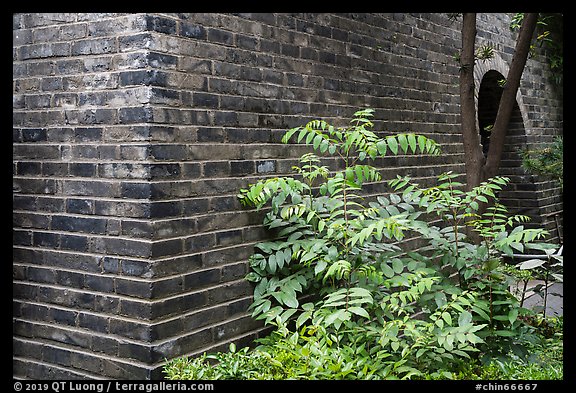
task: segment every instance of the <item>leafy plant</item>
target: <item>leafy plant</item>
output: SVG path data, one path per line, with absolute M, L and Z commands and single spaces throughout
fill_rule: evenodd
M 304 142 L 320 153 L 328 153 L 339 158 L 343 168 L 331 175 L 326 166 L 319 166 L 320 158 L 314 154 L 305 154 L 301 159 L 301 166 L 295 168 L 302 180 L 293 177 L 273 178 L 261 181 L 241 191 L 239 198 L 244 205 L 262 208 L 270 201 L 271 210 L 265 215 L 264 224 L 270 229 L 276 231 L 278 239 L 257 244 L 258 251 L 250 259 L 251 272 L 246 278 L 257 283 L 251 308 L 255 317 L 265 317 L 267 323 L 279 316 L 285 322 L 299 310 L 308 316 L 309 310 L 300 307 L 298 297 L 305 293 L 311 293 L 324 298 L 318 310 L 327 324 L 336 324 L 336 328 L 353 317 L 367 318 L 363 306 L 373 304 L 369 289 L 357 285 L 362 281 L 366 283 L 381 276 L 376 268 L 385 254 L 398 252 L 399 248 L 391 244 L 367 242 L 363 231 L 368 223 L 375 225 L 377 240 L 384 238 L 399 240 L 403 238 L 404 224 L 413 218 L 413 211 L 400 212 L 393 204 L 389 209 L 395 214 L 388 213 L 375 220 L 375 210 L 362 204 L 362 198 L 358 193 L 364 183 L 382 180 L 376 167 L 364 163 L 391 153 L 420 153 L 439 154 L 439 147 L 435 142 L 421 135 L 401 134 L 381 138 L 371 131 L 372 109 L 356 112 L 350 127 L 337 128 L 321 120 L 314 120 L 304 126 L 290 129 L 282 139 L 286 143 L 297 134 L 297 142 Z M 313 189 L 313 182 L 321 179 L 319 186 Z M 339 308 L 343 301 L 346 306 L 344 310 Z
M 251 351 L 247 346 L 237 351 L 234 343 L 230 344 L 228 352 L 217 352 L 209 354 L 204 353 L 198 357 L 192 358 L 187 357 L 176 359 L 166 363 L 163 369 L 164 373 L 171 379 L 178 380 L 214 380 L 267 379 L 274 374 L 274 368 L 263 354 L 257 351 Z
M 312 332 L 307 338 L 309 343 L 313 336 L 319 342 L 330 336 L 337 346 L 324 346 L 339 351 L 352 345 L 370 349 L 373 356 L 381 356 L 382 369 L 371 371 L 381 378 L 409 378 L 420 373 L 423 366 L 448 364 L 458 357 L 466 357 L 482 339 L 475 333 L 485 326 L 473 323 L 470 309 L 476 301 L 473 293 L 452 288 L 447 291 L 449 298 L 439 299 L 434 308 L 424 308 L 424 318 L 412 318 L 416 312 L 422 312 L 421 299 L 436 295 L 436 285 L 442 278 L 434 267 L 429 267 L 425 256 L 413 252 L 405 254 L 396 243 L 404 239 L 408 231 L 424 231 L 428 224 L 419 220 L 416 195 L 409 190 L 400 195 L 393 193 L 365 203 L 360 193 L 364 183 L 381 180 L 380 173 L 369 162 L 388 154 L 414 153 L 439 154 L 439 147 L 434 141 L 422 135 L 408 134 L 380 137 L 370 131 L 372 110 L 357 111 L 350 127 L 337 128 L 323 121 L 315 120 L 302 127 L 289 130 L 282 140 L 286 143 L 295 135 L 297 141 L 311 145 L 318 152 L 338 157 L 342 168 L 331 174 L 315 154 L 306 154 L 301 159 L 301 166 L 295 168 L 302 180 L 291 177 L 266 179 L 242 190 L 239 197 L 243 204 L 260 209 L 270 202 L 270 210 L 263 221 L 269 229 L 276 231 L 277 239 L 256 245 L 257 252 L 250 258 L 251 271 L 247 278 L 256 283 L 252 306 L 253 316 L 281 329 L 289 325 L 296 329 Z
M 553 143 L 540 149 L 525 149 L 520 151 L 522 159 L 522 167 L 530 173 L 550 177 L 559 183 L 563 189 L 563 137 L 556 137 Z
M 530 54 L 532 57 L 536 56 L 536 50 L 537 46 L 546 49 L 546 57 L 551 73 L 552 81 L 557 85 L 561 85 L 563 80 L 563 15 L 556 13 L 541 13 L 538 18 L 537 27 L 538 28 L 535 43 L 530 46 Z M 524 18 L 524 13 L 517 13 L 512 18 L 510 25 L 510 29 L 514 31 L 519 29 Z
M 537 314 L 527 318 L 527 322 L 537 328 L 539 340 L 527 344 L 527 349 L 531 356 L 521 358 L 511 353 L 505 360 L 496 358 L 484 363 L 473 361 L 463 365 L 454 376 L 455 379 L 498 380 L 550 380 L 563 379 L 563 318 L 546 318 Z
M 250 307 L 252 316 L 275 328 L 270 335 L 259 340 L 259 348 L 231 356 L 217 355 L 215 370 L 198 371 L 208 366 L 202 357 L 190 366 L 198 377 L 230 377 L 261 379 L 377 379 L 454 378 L 464 362 L 494 358 L 498 355 L 518 352 L 519 343 L 528 342 L 535 327 L 527 323 L 530 312 L 519 307 L 518 300 L 509 292 L 509 280 L 501 263 L 502 255 L 525 249 L 545 235 L 545 231 L 524 228 L 525 216 L 508 217 L 503 206 L 496 204 L 496 193 L 509 182 L 506 178 L 493 178 L 469 191 L 463 191 L 456 174 L 446 173 L 439 176 L 437 186 L 422 188 L 404 176 L 388 182 L 392 192 L 367 199 L 362 191 L 367 184 L 381 181 L 381 174 L 372 163 L 388 154 L 440 154 L 440 148 L 434 141 L 422 135 L 404 134 L 381 136 L 371 131 L 373 110 L 357 111 L 348 127 L 335 127 L 321 120 L 315 120 L 287 131 L 282 141 L 287 144 L 291 139 L 312 146 L 314 153 L 305 153 L 294 168 L 296 175 L 264 179 L 241 190 L 238 196 L 244 206 L 266 210 L 264 225 L 270 230 L 271 240 L 258 243 L 249 261 L 250 271 L 245 278 L 254 283 L 254 299 Z M 425 245 L 415 250 L 402 250 L 402 241 L 409 235 L 419 236 Z M 473 229 L 482 241 L 477 244 L 469 241 L 465 233 Z M 231 374 L 217 371 L 220 364 L 232 369 Z M 440 220 L 441 226 L 432 225 L 434 215 Z M 478 213 L 482 205 L 490 205 L 483 214 Z
M 539 248 L 546 253 L 542 257 L 530 259 L 518 264 L 518 269 L 522 271 L 528 271 L 535 274 L 530 274 L 531 277 L 539 277 L 543 279 L 543 284 L 538 284 L 535 288 L 531 289 L 537 294 L 543 298 L 542 314 L 545 318 L 546 314 L 549 282 L 554 281 L 563 282 L 563 255 L 554 247 L 548 247 L 544 248 Z
M 424 226 L 416 227 L 422 236 L 430 240 L 435 257 L 439 258 L 441 266 L 457 279 L 459 289 L 466 289 L 475 294 L 476 300 L 472 307 L 475 321 L 485 324 L 486 328 L 477 334 L 485 341 L 480 348 L 488 357 L 513 351 L 519 355 L 527 355 L 521 343 L 528 342 L 532 339 L 531 329 L 519 318 L 532 312 L 521 307 L 518 300 L 510 291 L 511 279 L 506 273 L 506 267 L 502 257 L 506 255 L 510 256 L 515 252 L 522 252 L 526 249 L 548 249 L 553 246 L 534 242 L 548 235 L 547 231 L 540 228 L 532 229 L 519 225 L 529 220 L 528 216 L 516 215 L 508 217 L 506 208 L 497 202 L 496 194 L 510 181 L 503 177 L 494 177 L 467 192 L 462 190 L 463 184 L 455 180 L 458 176 L 449 172 L 439 177 L 439 185 L 424 189 L 415 184 L 410 183 L 409 179 L 400 177 L 391 182 L 395 192 L 405 188 L 405 193 L 429 213 L 434 213 L 439 216 L 444 224 L 443 228 Z M 470 227 L 481 237 L 478 244 L 468 242 L 466 238 L 466 227 Z M 453 290 L 450 277 L 434 288 L 439 291 Z M 490 205 L 483 214 L 478 214 L 481 204 Z

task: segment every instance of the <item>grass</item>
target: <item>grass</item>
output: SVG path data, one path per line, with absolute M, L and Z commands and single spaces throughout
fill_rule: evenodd
M 495 380 L 563 380 L 563 317 L 557 318 L 538 318 L 530 322 L 537 328 L 539 339 L 528 347 L 529 357 L 522 358 L 511 353 L 501 357 L 493 357 L 486 363 L 476 360 L 461 365 L 458 369 L 428 374 L 418 379 Z M 238 351 L 232 343 L 229 351 L 212 354 L 204 354 L 195 358 L 179 358 L 169 361 L 163 369 L 167 379 L 175 380 L 200 379 L 210 380 L 221 379 L 243 380 L 258 379 L 278 379 L 279 375 L 274 363 L 279 361 L 274 358 L 275 354 L 266 354 L 247 348 L 243 348 Z

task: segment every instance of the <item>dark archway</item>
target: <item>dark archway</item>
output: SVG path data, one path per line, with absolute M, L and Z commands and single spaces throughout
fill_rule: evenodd
M 504 204 L 512 214 L 523 214 L 531 217 L 531 224 L 535 225 L 541 222 L 538 204 L 535 194 L 536 188 L 531 175 L 527 174 L 521 166 L 522 159 L 518 151 L 526 147 L 526 135 L 523 120 L 517 101 L 513 109 L 507 133 L 499 171 L 499 175 L 510 178 L 510 183 L 507 188 L 500 193 L 500 202 Z M 490 145 L 490 133 L 495 120 L 502 92 L 502 85 L 505 81 L 505 77 L 498 71 L 492 70 L 486 72 L 482 78 L 478 94 L 478 123 L 484 155 L 486 156 Z

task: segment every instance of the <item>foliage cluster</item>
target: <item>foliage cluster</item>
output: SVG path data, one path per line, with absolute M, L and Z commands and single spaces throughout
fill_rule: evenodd
M 563 137 L 560 136 L 555 138 L 554 142 L 544 147 L 537 149 L 525 149 L 520 151 L 522 159 L 522 167 L 532 174 L 546 176 L 550 177 L 559 183 L 563 189 Z
M 536 55 L 536 47 L 546 48 L 546 56 L 553 82 L 557 85 L 562 85 L 563 79 L 563 15 L 558 13 L 540 13 L 538 21 L 536 38 L 535 43 L 531 45 L 530 54 L 532 57 Z M 524 13 L 517 13 L 512 18 L 510 25 L 510 29 L 514 31 L 519 29 L 524 17 Z
M 254 300 L 250 307 L 254 317 L 275 328 L 270 335 L 260 340 L 257 349 L 211 355 L 168 363 L 165 370 L 174 378 L 291 379 L 398 379 L 457 378 L 464 365 L 475 361 L 487 364 L 499 357 L 526 358 L 528 345 L 537 345 L 539 338 L 535 327 L 526 322 L 531 314 L 509 290 L 510 277 L 502 262 L 502 255 L 528 250 L 549 250 L 549 246 L 535 242 L 546 235 L 545 230 L 524 228 L 525 216 L 508 216 L 505 208 L 497 202 L 497 194 L 509 180 L 498 176 L 467 192 L 454 173 L 443 173 L 434 187 L 422 187 L 407 177 L 398 177 L 388 182 L 391 192 L 370 198 L 361 192 L 366 184 L 381 180 L 381 174 L 373 164 L 388 154 L 441 154 L 438 144 L 428 137 L 411 133 L 381 136 L 373 132 L 372 109 L 356 112 L 348 127 L 335 127 L 321 120 L 315 120 L 287 131 L 283 139 L 286 144 L 292 139 L 310 145 L 316 153 L 339 158 L 341 165 L 334 172 L 322 164 L 322 157 L 311 152 L 302 156 L 295 176 L 263 179 L 241 191 L 239 197 L 244 206 L 267 210 L 263 223 L 273 235 L 271 240 L 258 243 L 249 261 L 251 271 L 246 278 L 254 283 Z M 424 245 L 417 249 L 403 250 L 401 241 L 417 236 Z M 470 242 L 466 236 L 466 228 L 472 228 L 482 241 L 478 244 Z M 206 363 L 210 356 L 218 362 L 215 367 Z M 480 206 L 490 205 L 481 215 Z
M 333 361 L 314 368 L 306 366 L 306 361 L 299 356 L 293 342 L 280 340 L 276 345 L 279 349 L 275 352 L 244 348 L 237 350 L 233 343 L 228 352 L 222 352 L 190 358 L 184 357 L 175 359 L 167 363 L 164 369 L 167 378 L 173 380 L 279 380 L 303 378 L 310 379 L 315 378 L 334 379 L 337 374 L 332 371 L 339 367 Z M 546 324 L 549 337 L 538 344 L 534 344 L 529 347 L 531 354 L 527 359 L 512 355 L 504 359 L 495 358 L 485 365 L 476 359 L 461 363 L 452 373 L 426 373 L 419 378 L 424 379 L 494 380 L 563 380 L 562 318 L 547 318 L 539 321 L 553 321 Z M 355 361 L 350 361 L 343 367 L 346 371 L 356 366 Z M 330 359 L 338 359 L 337 351 L 326 351 L 331 354 Z M 339 360 L 343 362 L 347 360 L 344 353 Z M 328 358 L 322 357 L 323 362 Z

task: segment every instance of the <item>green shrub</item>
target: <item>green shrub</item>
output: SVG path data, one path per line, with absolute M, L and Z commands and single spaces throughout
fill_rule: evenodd
M 228 352 L 218 352 L 210 354 L 205 353 L 200 356 L 192 358 L 186 357 L 178 358 L 166 363 L 163 370 L 169 380 L 237 380 L 260 379 L 273 379 L 275 373 L 273 364 L 261 352 L 250 350 L 247 346 L 237 351 L 235 344 L 230 344 Z
M 524 149 L 520 151 L 522 159 L 522 167 L 528 172 L 535 175 L 547 176 L 558 182 L 563 189 L 563 137 L 560 136 L 555 138 L 554 142 L 544 147 L 537 149 Z
M 505 357 L 493 358 L 484 364 L 478 361 L 461 366 L 459 373 L 455 374 L 455 379 L 507 380 L 563 380 L 563 327 L 562 318 L 556 318 L 552 317 L 546 318 L 537 315 L 530 318 L 529 323 L 534 324 L 537 330 L 538 340 L 532 344 L 527 344 L 527 349 L 531 355 L 523 358 L 510 353 Z
M 502 255 L 529 248 L 533 242 L 545 236 L 546 231 L 514 226 L 527 220 L 524 216 L 507 217 L 504 206 L 496 204 L 496 193 L 509 182 L 507 178 L 496 177 L 465 193 L 455 174 L 441 174 L 435 187 L 423 188 L 405 176 L 389 181 L 391 193 L 366 200 L 361 191 L 367 183 L 381 180 L 381 175 L 371 162 L 390 154 L 440 154 L 439 145 L 423 135 L 403 134 L 381 137 L 370 131 L 372 110 L 356 112 L 350 126 L 337 128 L 323 121 L 315 120 L 287 132 L 283 139 L 286 144 L 292 138 L 309 145 L 318 153 L 336 158 L 340 162 L 335 172 L 322 165 L 322 157 L 310 153 L 302 156 L 294 177 L 268 178 L 241 190 L 238 197 L 244 206 L 268 209 L 263 222 L 272 235 L 272 240 L 256 244 L 254 254 L 249 258 L 250 271 L 246 278 L 255 284 L 252 316 L 276 328 L 256 349 L 210 356 L 218 363 L 212 367 L 205 361 L 208 357 L 185 361 L 171 375 L 207 378 L 290 379 L 381 379 L 454 378 L 463 364 L 508 353 L 526 357 L 525 344 L 535 341 L 535 328 L 524 321 L 530 314 L 509 291 L 509 278 L 501 263 Z M 418 250 L 402 250 L 398 243 L 409 235 L 417 235 L 427 244 Z M 420 218 L 436 214 L 444 225 L 439 228 Z M 482 240 L 478 245 L 466 238 L 467 228 L 472 228 Z M 490 206 L 483 215 L 478 213 L 484 203 Z

